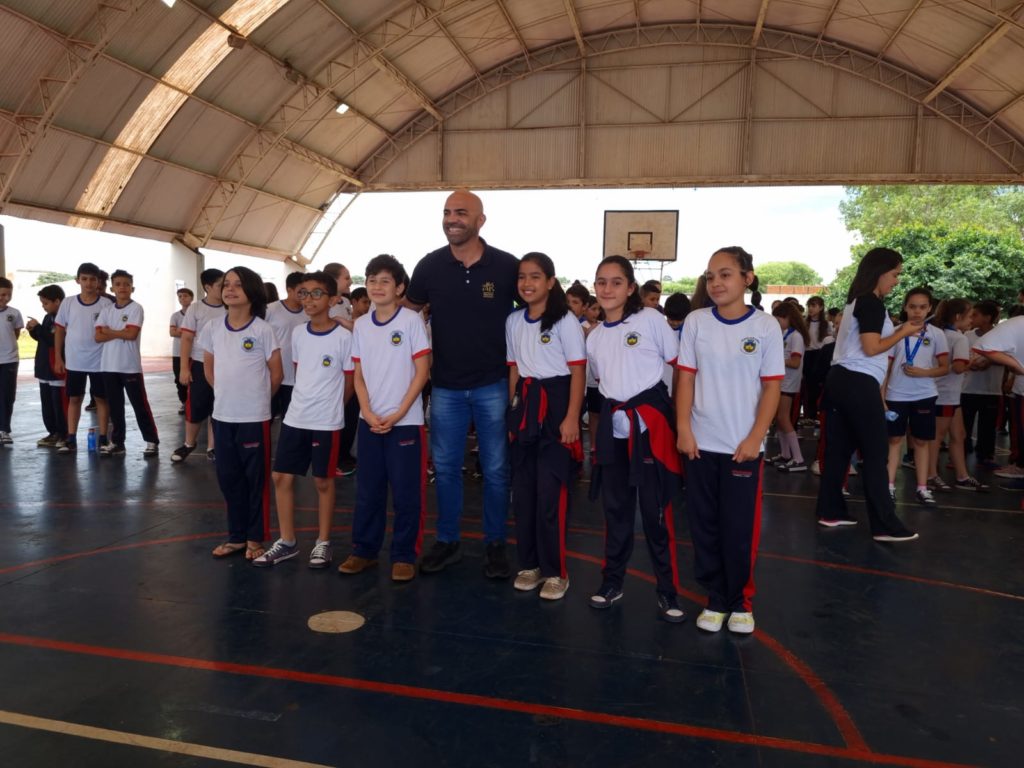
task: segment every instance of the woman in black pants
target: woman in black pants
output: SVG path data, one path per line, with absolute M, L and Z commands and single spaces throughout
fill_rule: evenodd
M 842 489 L 847 468 L 853 451 L 859 450 L 863 460 L 862 477 L 871 532 L 876 541 L 892 542 L 916 539 L 918 535 L 904 526 L 895 513 L 895 505 L 889 494 L 886 466 L 888 444 L 885 411 L 880 389 L 888 368 L 888 351 L 907 337 L 921 330 L 923 324 L 906 322 L 895 331 L 882 300 L 897 284 L 902 270 L 902 256 L 889 248 L 874 248 L 862 258 L 849 291 L 831 367 L 825 385 L 823 408 L 826 412 L 826 452 L 817 504 L 818 524 L 830 528 L 857 524 L 847 512 Z

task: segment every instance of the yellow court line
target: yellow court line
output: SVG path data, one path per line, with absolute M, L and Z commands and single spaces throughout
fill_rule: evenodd
M 266 768 L 332 768 L 323 765 L 196 744 L 159 738 L 60 721 L 0 710 L 0 723 L 61 734 L 207 759 Z

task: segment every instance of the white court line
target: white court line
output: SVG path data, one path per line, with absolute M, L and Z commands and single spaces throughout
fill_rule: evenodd
M 60 721 L 0 710 L 0 723 L 72 736 L 208 759 L 266 768 L 331 768 L 327 766 L 275 757 L 213 747 L 192 743 L 159 738 Z

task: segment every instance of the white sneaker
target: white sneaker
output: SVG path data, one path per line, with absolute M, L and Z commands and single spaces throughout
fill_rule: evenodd
M 699 629 L 712 633 L 720 631 L 726 618 L 726 614 L 704 609 L 697 618 L 696 625 Z
M 8 432 L 0 432 L 0 444 L 8 445 L 13 444 L 13 440 L 12 435 Z
M 540 591 L 540 598 L 547 600 L 558 600 L 563 598 L 569 587 L 570 582 L 568 578 L 552 577 L 548 577 L 544 582 L 543 586 Z
M 994 471 L 992 475 L 1002 478 L 1011 478 L 1024 477 L 1024 469 L 1015 465 L 1009 465 Z
M 814 460 L 810 466 L 810 472 L 816 476 L 820 476 L 821 474 L 820 464 L 818 460 Z
M 533 568 L 519 571 L 513 585 L 516 590 L 523 591 L 531 591 L 539 587 L 546 582 L 542 576 L 540 568 Z
M 730 632 L 741 634 L 750 634 L 754 632 L 755 628 L 755 622 L 752 613 L 748 612 L 735 612 L 730 614 L 727 625 Z

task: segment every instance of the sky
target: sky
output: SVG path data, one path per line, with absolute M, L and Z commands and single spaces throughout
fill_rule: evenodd
M 775 187 L 584 190 L 481 191 L 487 220 L 480 233 L 490 244 L 517 255 L 539 250 L 553 257 L 559 276 L 590 281 L 602 254 L 604 210 L 679 210 L 678 261 L 664 265 L 664 274 L 674 278 L 699 275 L 716 247 L 740 244 L 754 256 L 755 269 L 759 262 L 796 260 L 809 264 L 828 282 L 849 260 L 854 237 L 845 229 L 839 211 L 842 187 Z M 421 257 L 445 243 L 440 224 L 446 192 L 364 194 L 355 200 L 324 243 L 311 268 L 338 260 L 354 274 L 361 275 L 368 260 L 379 253 L 392 253 L 410 270 Z M 1 216 L 5 231 L 7 270 L 38 269 L 71 272 L 85 259 L 112 270 L 152 250 L 148 241 Z M 283 271 L 278 263 L 210 251 L 206 264 L 225 268 L 238 264 L 250 266 L 274 282 L 283 282 Z M 657 275 L 657 266 L 637 274 L 644 279 Z

